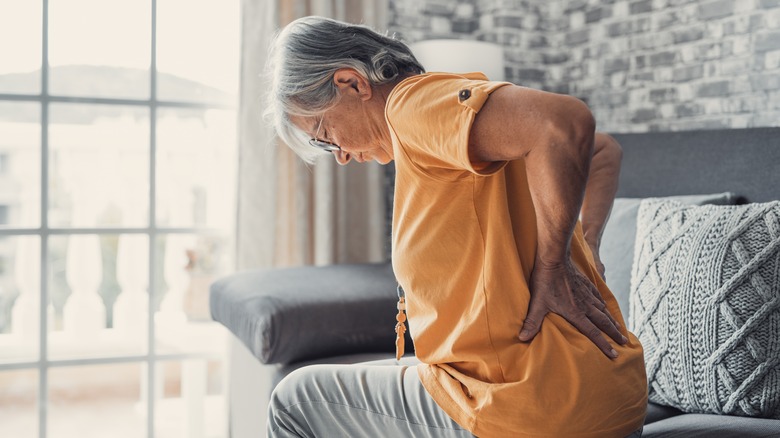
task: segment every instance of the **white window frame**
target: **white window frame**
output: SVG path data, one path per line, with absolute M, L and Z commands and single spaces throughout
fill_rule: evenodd
M 157 98 L 157 0 L 151 0 L 151 36 L 150 97 L 146 99 L 124 99 L 59 96 L 49 94 L 48 36 L 49 0 L 42 0 L 42 39 L 41 88 L 39 94 L 0 94 L 0 102 L 31 102 L 40 104 L 41 200 L 40 226 L 36 228 L 12 227 L 0 228 L 0 237 L 21 236 L 38 236 L 40 240 L 40 280 L 39 347 L 37 360 L 22 362 L 0 363 L 0 371 L 35 369 L 39 370 L 38 391 L 38 438 L 45 438 L 47 434 L 48 372 L 50 368 L 72 366 L 126 363 L 140 363 L 145 370 L 145 387 L 142 393 L 147 409 L 147 437 L 153 438 L 155 425 L 155 399 L 156 366 L 163 361 L 183 361 L 192 359 L 223 362 L 223 392 L 227 399 L 227 368 L 224 354 L 208 352 L 185 352 L 169 354 L 156 354 L 156 342 L 154 297 L 158 292 L 155 279 L 162 273 L 156 272 L 158 255 L 156 251 L 158 239 L 170 234 L 184 234 L 207 235 L 224 234 L 224 230 L 202 227 L 158 227 L 156 217 L 157 182 L 156 167 L 157 108 L 181 108 L 237 110 L 237 105 L 232 105 L 178 101 L 162 101 Z M 48 223 L 49 131 L 49 107 L 51 103 L 77 103 L 133 106 L 149 109 L 150 136 L 149 141 L 149 174 L 150 182 L 148 227 L 83 228 L 62 228 L 50 227 Z M 49 237 L 60 235 L 81 235 L 85 234 L 125 234 L 146 235 L 149 240 L 149 270 L 148 289 L 149 301 L 147 324 L 147 354 L 120 356 L 58 359 L 48 359 L 49 332 L 47 310 L 49 303 Z

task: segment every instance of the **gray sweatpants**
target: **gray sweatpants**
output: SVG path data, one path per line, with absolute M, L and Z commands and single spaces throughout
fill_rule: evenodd
M 313 365 L 295 371 L 283 379 L 273 392 L 269 408 L 267 437 L 317 437 L 322 438 L 345 437 L 431 437 L 474 437 L 471 433 L 458 425 L 434 402 L 422 385 L 415 366 L 394 365 L 394 361 L 378 361 L 367 364 L 351 365 Z M 641 430 L 630 436 L 641 437 Z
M 282 380 L 273 392 L 269 408 L 268 423 L 268 437 L 431 437 L 473 437 L 471 433 L 463 429 L 441 410 L 427 393 L 421 383 L 415 366 L 402 365 L 314 365 L 296 370 Z

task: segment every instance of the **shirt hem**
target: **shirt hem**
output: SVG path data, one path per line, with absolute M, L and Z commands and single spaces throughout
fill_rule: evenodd
M 441 385 L 431 369 L 435 365 L 425 364 L 417 365 L 418 374 L 423 386 L 439 407 L 454 421 L 475 435 L 474 431 L 476 420 L 475 416 L 461 409 L 455 403 L 444 403 L 452 400 Z
M 418 364 L 417 368 L 421 383 L 428 393 L 439 407 L 454 421 L 474 435 L 482 438 L 505 437 L 510 432 L 512 437 L 523 438 L 559 438 L 564 432 L 566 437 L 575 438 L 606 438 L 610 437 L 621 438 L 627 437 L 643 427 L 645 415 L 640 418 L 624 423 L 620 426 L 612 428 L 586 432 L 558 431 L 542 434 L 531 434 L 518 431 L 508 431 L 505 426 L 484 424 L 478 422 L 478 416 L 465 411 L 458 406 L 446 392 L 431 369 L 436 365 L 424 364 Z

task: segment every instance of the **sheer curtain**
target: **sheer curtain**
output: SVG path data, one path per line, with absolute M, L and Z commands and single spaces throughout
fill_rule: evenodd
M 262 121 L 263 98 L 267 85 L 261 75 L 265 66 L 268 46 L 275 31 L 286 23 L 305 15 L 322 15 L 350 22 L 366 24 L 380 31 L 386 30 L 387 0 L 243 0 L 242 85 L 239 129 L 240 137 L 239 193 L 237 262 L 239 270 L 307 264 L 325 265 L 334 263 L 379 261 L 384 258 L 385 222 L 382 167 L 373 163 L 338 166 L 331 157 L 324 157 L 313 166 L 307 166 L 273 135 L 273 129 Z

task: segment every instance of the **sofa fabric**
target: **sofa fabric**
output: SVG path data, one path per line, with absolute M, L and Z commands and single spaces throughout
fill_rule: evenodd
M 685 413 L 675 408 L 668 406 L 660 405 L 650 402 L 649 402 L 647 407 L 647 411 L 645 419 L 645 425 L 646 425 L 669 418 L 676 416 L 685 414 Z
M 642 438 L 780 438 L 780 421 L 769 419 L 707 414 L 685 414 L 646 424 L 643 431 Z
M 605 226 L 602 236 L 600 251 L 601 260 L 606 269 L 605 275 L 607 284 L 617 300 L 625 320 L 630 321 L 629 297 L 631 274 L 631 260 L 633 260 L 637 215 L 642 198 L 617 198 L 614 202 L 609 219 Z M 717 205 L 731 205 L 736 202 L 737 196 L 729 192 L 701 195 L 673 196 L 667 198 L 687 204 L 696 205 L 712 204 Z
M 777 170 L 780 159 L 780 128 L 730 129 L 666 132 L 613 134 L 624 150 L 617 197 L 643 198 L 704 193 L 732 192 L 744 197 L 750 202 L 766 202 L 780 199 L 780 174 Z
M 212 317 L 224 325 L 239 338 L 262 363 L 284 365 L 317 358 L 362 353 L 394 351 L 395 345 L 396 282 L 390 265 L 386 263 L 372 264 L 337 265 L 326 267 L 302 267 L 245 272 L 219 280 L 211 286 L 210 299 Z M 407 345 L 412 346 L 411 339 L 407 339 Z
M 686 412 L 752 416 L 780 419 L 780 202 L 734 206 L 686 206 L 678 202 L 652 199 L 641 202 L 638 217 L 631 301 L 634 331 L 644 346 L 651 402 L 677 407 Z

